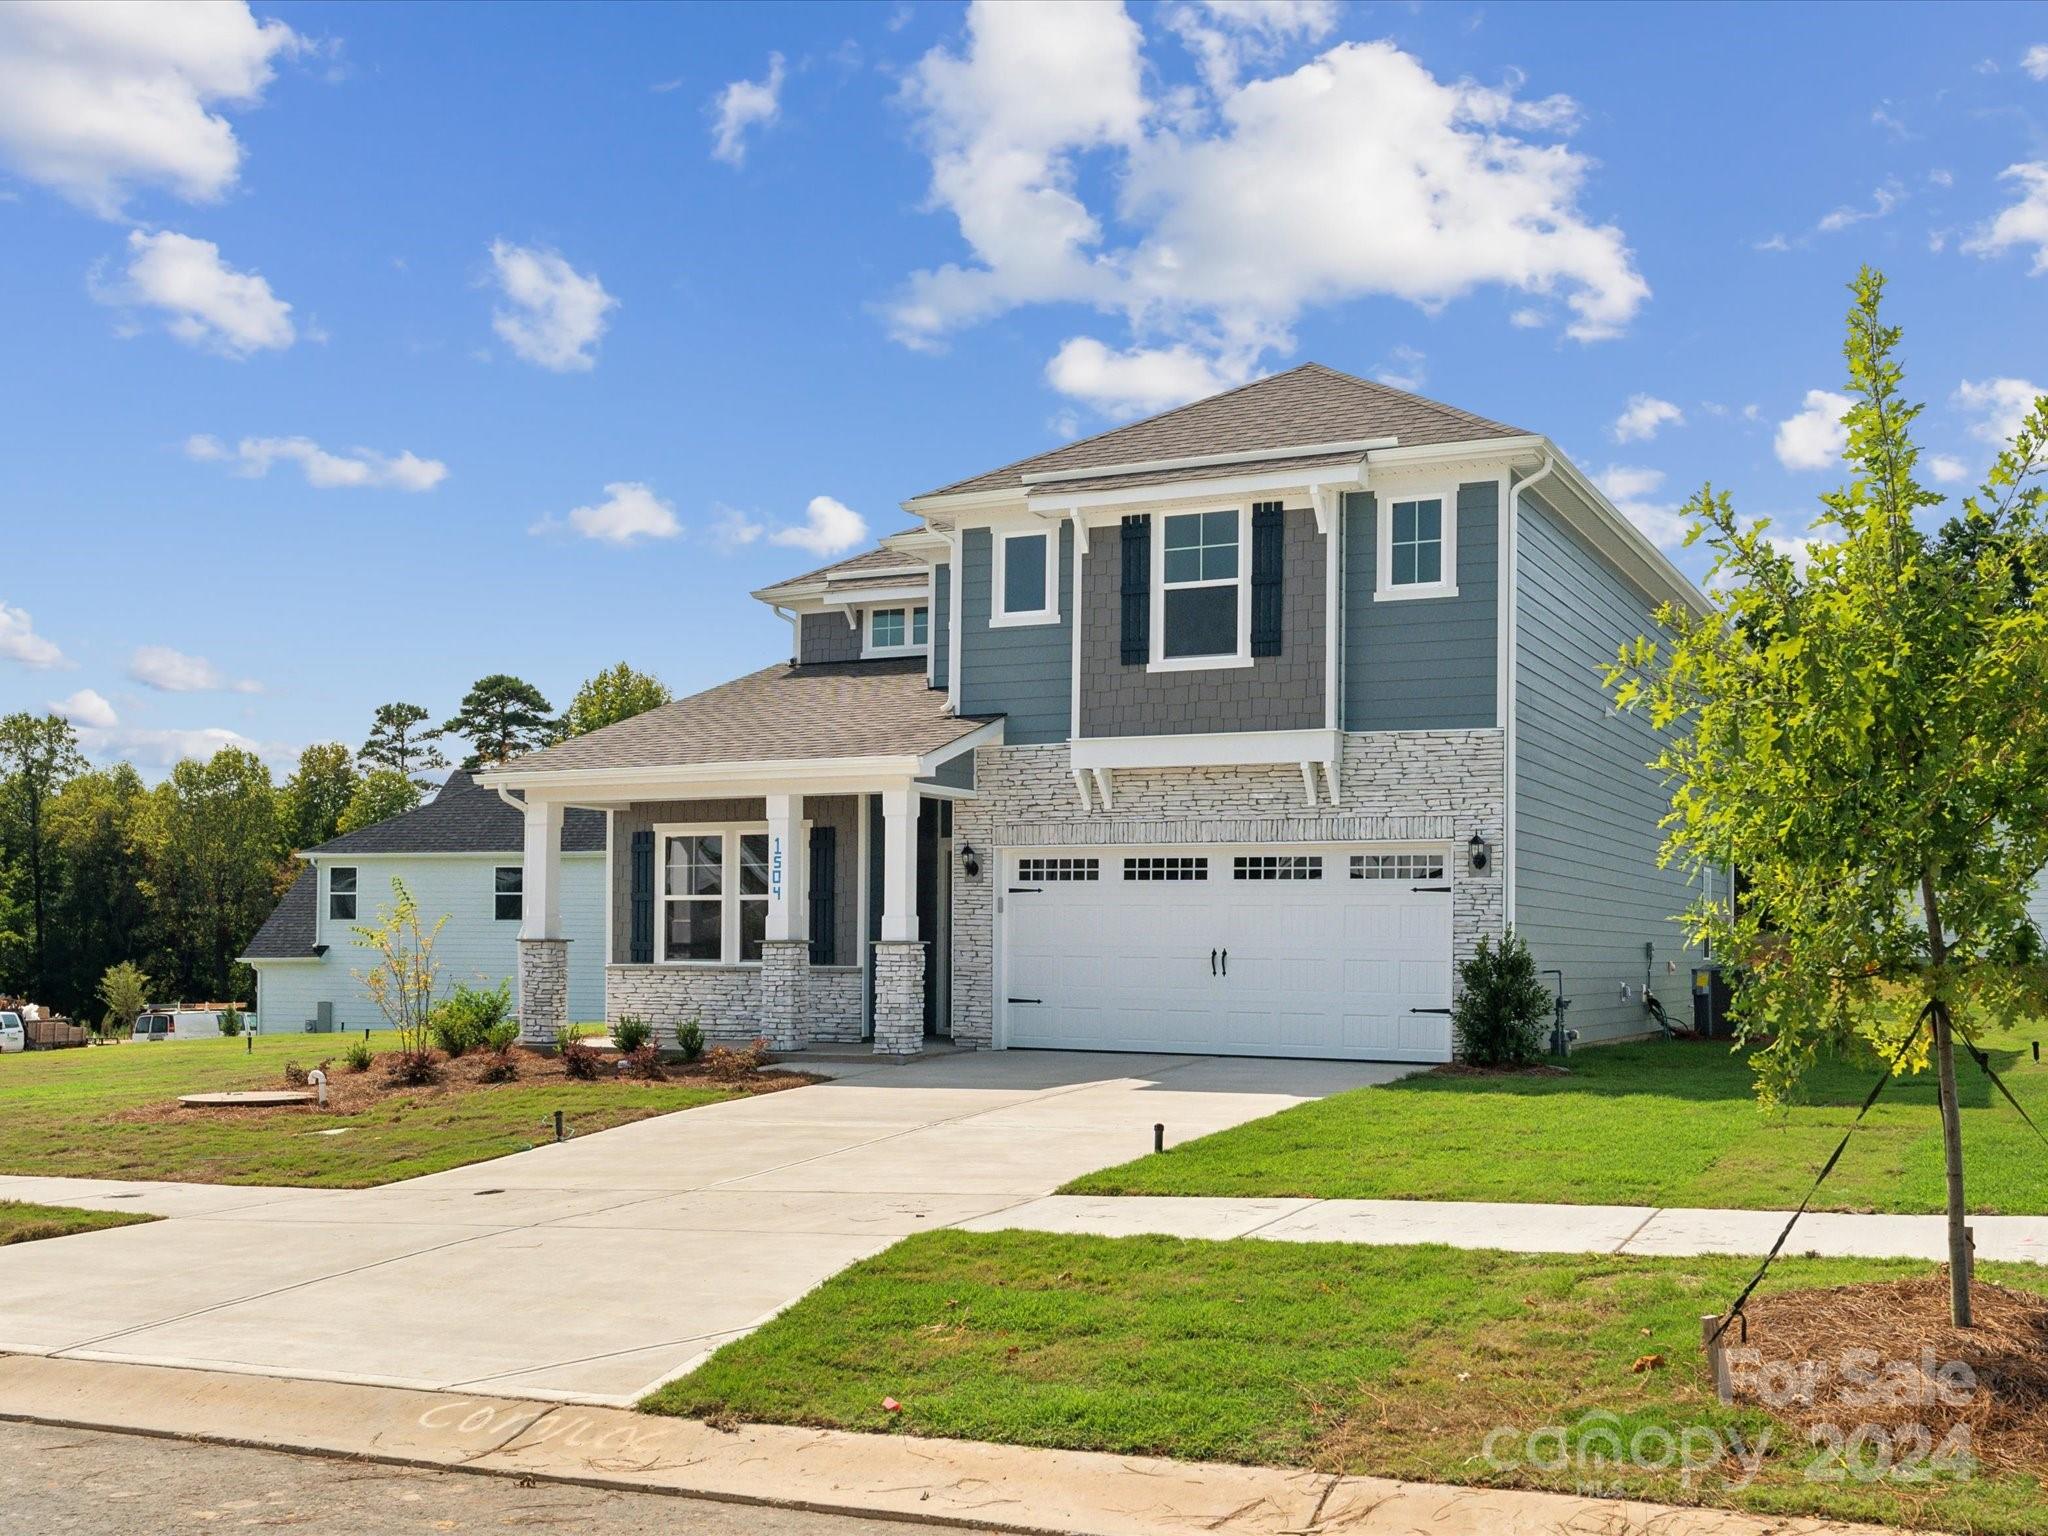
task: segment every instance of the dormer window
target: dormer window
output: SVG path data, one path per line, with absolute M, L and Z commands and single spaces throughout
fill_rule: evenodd
M 909 606 L 905 605 L 871 609 L 866 614 L 863 658 L 921 654 L 929 648 L 929 611 L 926 605 Z

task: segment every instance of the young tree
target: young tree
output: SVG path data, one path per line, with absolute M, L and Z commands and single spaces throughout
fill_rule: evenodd
M 560 724 L 563 737 L 578 736 L 633 717 L 670 702 L 673 697 L 667 687 L 652 675 L 636 671 L 623 661 L 583 682 Z
M 393 770 L 380 768 L 372 771 L 362 778 L 349 802 L 337 820 L 336 833 L 344 833 L 377 823 L 415 808 L 421 801 L 421 792 L 415 781 Z
M 122 1027 L 132 1027 L 137 1017 L 147 1009 L 150 979 L 140 967 L 131 962 L 124 961 L 107 968 L 100 980 L 97 991 L 105 1010 L 101 1026 L 101 1034 L 109 1034 Z
M 434 733 L 416 730 L 431 718 L 427 709 L 412 703 L 394 702 L 381 705 L 376 709 L 371 730 L 357 758 L 365 773 L 378 769 L 389 770 L 414 781 L 418 789 L 425 790 L 431 782 L 421 775 L 449 765 L 446 757 L 428 737 Z
M 303 750 L 296 771 L 287 779 L 280 796 L 281 829 L 287 853 L 318 846 L 336 835 L 338 824 L 361 783 L 349 749 L 337 742 L 308 746 Z
M 356 926 L 354 943 L 376 957 L 369 970 L 352 972 L 400 1035 L 400 1074 L 411 1081 L 423 1081 L 432 1075 L 432 1020 L 439 967 L 432 953 L 446 914 L 426 925 L 416 902 L 402 879 L 392 878 L 393 903 L 379 908 L 375 923 Z
M 1935 538 L 1922 516 L 1944 500 L 1917 483 L 1911 426 L 1920 408 L 1903 400 L 1897 329 L 1881 322 L 1882 276 L 1865 268 L 1847 321 L 1849 485 L 1826 496 L 1806 568 L 1709 485 L 1687 507 L 1712 549 L 1723 611 L 1705 620 L 1668 606 L 1658 616 L 1670 639 L 1633 641 L 1608 673 L 1618 698 L 1674 732 L 1655 765 L 1674 788 L 1665 856 L 1694 871 L 1737 868 L 1745 881 L 1735 904 L 1702 901 L 1687 917 L 1692 936 L 1745 968 L 1733 1009 L 1744 1040 L 1769 1040 L 1753 1060 L 1767 1102 L 1789 1094 L 1818 1054 L 1863 1035 L 1899 1070 L 1937 1073 L 1946 1174 L 1953 1321 L 1970 1325 L 1962 1150 L 1952 1037 L 1972 1017 L 2041 1001 L 2040 938 L 2026 917 L 2027 892 L 2048 858 L 2048 533 L 2037 476 L 2048 444 L 2048 396 L 2037 402 L 1981 489 Z
M 459 711 L 432 734 L 454 734 L 469 741 L 473 749 L 462 765 L 467 768 L 500 763 L 544 746 L 555 737 L 556 725 L 553 708 L 535 686 L 520 679 L 502 673 L 481 678 L 464 696 Z
M 86 766 L 70 723 L 54 713 L 40 717 L 21 711 L 0 718 L 0 845 L 25 864 L 28 875 L 30 935 L 29 991 L 40 1000 L 47 985 L 48 909 L 53 870 L 47 809 L 64 784 Z

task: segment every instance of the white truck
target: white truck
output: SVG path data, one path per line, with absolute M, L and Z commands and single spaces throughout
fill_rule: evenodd
M 0 1011 L 0 1053 L 16 1053 L 26 1050 L 26 1033 L 21 1014 L 11 1011 Z
M 175 1042 L 223 1038 L 219 1013 L 210 1011 L 174 1010 L 152 1010 L 137 1016 L 131 1038 L 136 1042 Z

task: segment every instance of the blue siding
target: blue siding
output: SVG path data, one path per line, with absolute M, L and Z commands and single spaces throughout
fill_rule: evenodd
M 1344 728 L 1355 730 L 1413 730 L 1492 727 L 1498 725 L 1498 484 L 1491 480 L 1460 485 L 1457 495 L 1457 597 L 1377 602 L 1376 498 L 1369 491 L 1345 496 L 1343 685 L 1341 702 Z
M 949 564 L 943 562 L 933 565 L 932 598 L 929 619 L 929 635 L 932 663 L 930 676 L 933 688 L 944 689 L 949 686 L 950 650 L 949 646 L 951 570 Z
M 1621 1002 L 1621 987 L 1641 988 L 1646 978 L 1645 944 L 1654 947 L 1648 970 L 1651 989 L 1675 1016 L 1690 1014 L 1688 963 L 1697 958 L 1671 917 L 1689 906 L 1697 894 L 1679 870 L 1656 867 L 1670 795 L 1647 765 L 1659 750 L 1659 738 L 1642 714 L 1615 712 L 1600 672 L 1623 642 L 1652 631 L 1654 607 L 1531 493 L 1522 498 L 1518 608 L 1516 925 L 1542 968 L 1561 968 L 1572 1005 L 1567 1020 L 1587 1040 L 1639 1034 L 1655 1028 L 1638 1001 Z
M 961 549 L 961 646 L 960 711 L 965 714 L 1003 713 L 1008 716 L 1003 737 L 1008 744 L 1061 742 L 1068 739 L 1071 725 L 1073 613 L 1071 527 L 1063 522 L 1059 528 L 1058 577 L 1060 622 L 1054 624 L 992 628 L 988 621 L 991 609 L 992 546 L 990 529 L 963 529 Z

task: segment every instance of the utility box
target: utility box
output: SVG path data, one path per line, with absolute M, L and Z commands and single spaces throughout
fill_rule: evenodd
M 1720 1038 L 1732 1035 L 1733 1027 L 1729 1015 L 1732 990 L 1719 965 L 1710 963 L 1695 967 L 1692 973 L 1693 1029 L 1696 1034 L 1706 1038 Z

